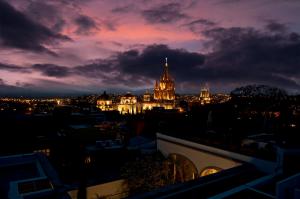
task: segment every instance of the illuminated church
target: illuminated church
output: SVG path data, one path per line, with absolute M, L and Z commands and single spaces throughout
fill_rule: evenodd
M 200 102 L 202 105 L 207 104 L 209 104 L 211 101 L 211 97 L 209 91 L 209 89 L 207 88 L 202 88 L 200 94 L 199 98 Z
M 168 66 L 167 58 L 166 57 L 166 62 L 164 67 L 163 74 L 161 77 L 159 82 L 156 81 L 155 83 L 154 92 L 154 100 L 161 101 L 174 101 L 175 99 L 175 86 L 174 81 L 170 74 L 169 75 Z

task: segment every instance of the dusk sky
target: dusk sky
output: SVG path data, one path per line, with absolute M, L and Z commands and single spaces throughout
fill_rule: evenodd
M 152 89 L 155 81 L 161 75 L 164 63 L 164 58 L 168 57 L 170 72 L 175 80 L 177 93 L 199 93 L 201 86 L 208 85 L 213 92 L 228 92 L 237 87 L 249 84 L 265 84 L 285 89 L 292 93 L 300 93 L 300 0 L 181 0 L 177 1 L 155 0 L 21 0 L 0 0 L 0 95 L 43 93 L 59 94 L 82 93 L 101 93 L 104 89 L 109 92 L 118 91 L 122 92 Z

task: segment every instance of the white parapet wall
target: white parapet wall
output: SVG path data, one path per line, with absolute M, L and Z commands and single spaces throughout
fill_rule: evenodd
M 87 195 L 86 199 L 98 199 L 102 198 L 113 199 L 118 199 L 123 198 L 128 196 L 128 186 L 126 180 L 121 179 L 119 180 L 92 186 L 87 187 L 86 191 Z M 78 190 L 76 189 L 77 190 L 72 190 L 68 192 L 69 196 L 73 199 L 77 199 Z
M 264 172 L 270 173 L 274 171 L 277 163 L 260 159 L 228 151 L 205 145 L 166 135 L 157 133 L 157 150 L 158 150 L 167 157 L 168 155 L 173 154 L 179 154 L 184 156 L 192 161 L 196 166 L 199 173 L 204 169 L 208 167 L 217 167 L 223 169 L 228 169 L 240 165 L 244 162 L 252 164 L 260 170 Z

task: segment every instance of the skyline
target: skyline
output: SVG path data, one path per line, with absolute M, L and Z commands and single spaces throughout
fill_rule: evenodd
M 129 91 L 152 89 L 156 80 L 162 72 L 164 63 L 164 57 L 168 57 L 170 72 L 175 80 L 176 92 L 183 93 L 199 92 L 202 85 L 209 85 L 213 92 L 226 92 L 247 84 L 265 84 L 285 89 L 292 93 L 299 93 L 300 89 L 300 34 L 299 12 L 300 2 L 292 0 L 286 1 L 275 0 L 254 1 L 236 0 L 192 1 L 108 1 L 52 0 L 45 2 L 30 0 L 19 1 L 15 0 L 8 1 L 0 0 L 0 70 L 0 94 L 25 92 L 62 94 L 75 93 L 98 93 L 104 90 Z

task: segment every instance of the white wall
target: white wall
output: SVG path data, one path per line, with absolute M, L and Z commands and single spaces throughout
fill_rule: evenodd
M 184 156 L 191 160 L 195 165 L 199 173 L 204 169 L 211 166 L 214 167 L 218 167 L 222 169 L 228 169 L 242 164 L 242 162 L 246 162 L 254 165 L 262 171 L 269 173 L 275 170 L 276 164 L 275 162 L 271 162 L 244 155 L 204 145 L 181 139 L 157 133 L 157 149 L 162 152 L 166 156 L 170 155 L 168 154 L 176 153 Z
M 158 150 L 162 152 L 165 157 L 166 157 L 170 154 L 174 153 L 179 154 L 184 156 L 190 160 L 194 163 L 197 169 L 199 174 L 206 168 L 209 167 L 217 167 L 223 169 L 228 169 L 239 165 L 242 164 L 238 162 L 230 159 L 228 159 L 205 152 L 196 150 L 195 149 L 186 147 L 162 140 L 157 140 L 157 146 Z
M 127 184 L 125 180 L 121 179 L 122 180 L 118 180 L 110 182 L 97 185 L 93 186 L 87 187 L 87 199 L 97 199 L 97 196 L 104 197 L 102 196 L 107 196 L 107 198 L 112 199 L 119 199 L 128 196 L 128 188 Z M 68 193 L 72 199 L 77 199 L 77 194 L 78 190 L 71 190 L 73 191 L 69 191 Z

